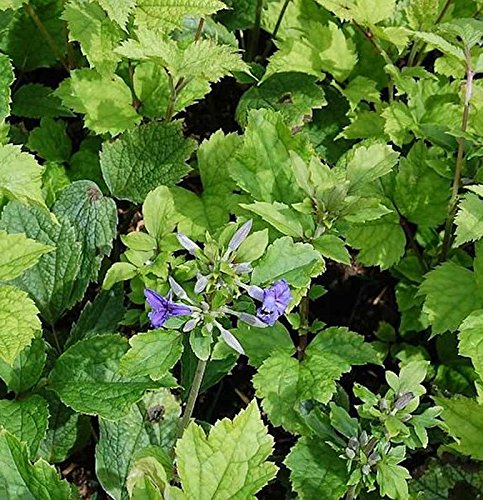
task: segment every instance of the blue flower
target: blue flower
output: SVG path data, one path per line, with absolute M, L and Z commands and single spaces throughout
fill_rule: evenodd
M 146 298 L 152 310 L 148 315 L 152 325 L 155 328 L 159 328 L 171 317 L 178 316 L 191 315 L 192 311 L 192 308 L 183 304 L 172 302 L 172 294 L 171 290 L 165 298 L 154 291 L 149 289 L 145 289 L 144 292 Z
M 273 326 L 279 317 L 284 314 L 292 298 L 290 290 L 286 281 L 283 279 L 275 282 L 271 287 L 264 289 L 252 285 L 249 290 L 249 295 L 262 302 L 262 306 L 257 309 L 257 317 L 263 322 L 270 326 Z

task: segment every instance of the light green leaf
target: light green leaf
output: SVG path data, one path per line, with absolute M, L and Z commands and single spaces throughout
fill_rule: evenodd
M 108 270 L 105 276 L 102 286 L 102 290 L 109 290 L 117 283 L 128 280 L 136 276 L 137 272 L 137 268 L 132 264 L 128 262 L 115 262 Z
M 26 237 L 22 234 L 8 234 L 0 230 L 0 280 L 4 281 L 11 280 L 19 276 L 26 270 L 35 265 L 43 254 L 47 253 L 53 250 L 53 246 L 44 245 Z
M 461 48 L 457 47 L 449 42 L 444 38 L 436 33 L 422 32 L 415 32 L 415 36 L 420 39 L 437 49 L 446 54 L 454 57 L 460 61 L 465 63 L 465 57 L 464 52 Z
M 478 404 L 474 399 L 467 398 L 458 394 L 450 399 L 435 396 L 434 400 L 437 405 L 443 407 L 442 417 L 449 430 L 450 435 L 454 437 L 458 443 L 451 446 L 458 452 L 472 457 L 477 460 L 483 460 L 483 405 Z
M 387 495 L 390 499 L 406 500 L 409 498 L 408 491 L 407 479 L 412 478 L 407 469 L 391 461 L 389 462 L 381 462 L 377 467 L 377 481 L 379 485 L 379 491 L 382 497 Z
M 10 365 L 12 365 L 17 356 L 21 353 L 23 349 L 30 345 L 37 331 L 41 329 L 41 325 L 38 315 L 38 311 L 33 302 L 26 293 L 12 286 L 0 285 L 0 358 Z
M 367 222 L 362 225 L 353 225 L 349 230 L 347 234 L 347 241 L 349 245 L 359 250 L 358 260 L 363 264 L 368 265 L 378 265 L 382 269 L 386 269 L 397 263 L 404 253 L 406 243 L 406 239 L 396 214 L 393 212 L 376 220 Z
M 46 204 L 50 209 L 58 197 L 58 194 L 67 186 L 72 182 L 68 175 L 68 172 L 64 166 L 58 163 L 48 162 L 44 164 L 45 168 L 42 178 L 43 182 L 42 191 Z
M 44 117 L 65 117 L 73 116 L 71 112 L 62 106 L 61 100 L 53 94 L 53 89 L 36 83 L 23 85 L 17 90 L 13 96 L 12 109 L 12 114 L 17 116 L 38 119 Z
M 6 10 L 10 9 L 15 10 L 19 9 L 22 5 L 23 4 L 23 0 L 0 0 L 0 10 Z
M 280 114 L 270 110 L 254 110 L 250 112 L 242 146 L 238 148 L 229 166 L 231 176 L 243 190 L 249 192 L 255 200 L 268 202 L 277 201 L 288 203 L 300 201 L 301 192 L 296 182 L 292 169 L 289 151 L 294 151 L 303 157 L 307 156 L 306 152 L 307 146 L 301 135 L 293 136 L 290 130 L 284 123 Z
M 479 293 L 474 273 L 467 269 L 450 261 L 444 263 L 428 273 L 421 285 L 418 294 L 425 296 L 423 310 L 427 314 L 432 327 L 433 334 L 440 334 L 448 330 L 455 331 L 464 319 L 474 310 L 483 307 L 483 299 Z
M 101 166 L 104 178 L 111 192 L 116 198 L 125 199 L 139 203 L 143 201 L 149 192 L 160 185 L 173 185 L 180 181 L 189 171 L 186 161 L 194 150 L 194 141 L 183 137 L 180 122 L 162 123 L 153 122 L 139 127 L 132 131 L 128 131 L 115 141 L 111 143 L 104 143 L 101 155 Z
M 350 265 L 351 261 L 351 257 L 345 245 L 344 241 L 335 235 L 325 234 L 312 241 L 312 244 L 316 250 L 320 252 L 322 256 L 347 265 Z
M 296 287 L 304 287 L 308 285 L 313 274 L 317 274 L 321 271 L 320 266 L 321 262 L 321 258 L 319 254 L 310 244 L 304 243 L 294 243 L 291 237 L 286 236 L 278 239 L 269 246 L 265 254 L 259 261 L 252 274 L 252 282 L 258 285 L 271 283 L 279 279 L 285 279 L 292 285 Z M 279 257 L 283 255 L 283 260 Z
M 21 151 L 20 146 L 16 146 L 12 144 L 0 146 L 0 192 L 3 192 L 9 199 L 32 200 L 44 204 L 41 192 L 41 180 L 43 169 L 32 156 L 27 153 Z
M 190 499 L 205 500 L 237 499 L 242 500 L 253 498 L 255 494 L 276 475 L 277 467 L 267 460 L 273 449 L 273 438 L 269 435 L 260 415 L 256 402 L 252 401 L 248 407 L 240 412 L 232 421 L 225 419 L 219 421 L 211 428 L 208 437 L 201 427 L 194 423 L 190 424 L 177 444 L 176 449 L 178 472 L 185 495 Z
M 343 20 L 354 20 L 364 26 L 374 25 L 394 15 L 396 0 L 316 0 L 327 9 L 334 13 L 338 17 Z
M 10 114 L 10 110 L 11 94 L 10 87 L 14 80 L 13 68 L 8 57 L 4 54 L 0 54 L 0 125 Z
M 117 24 L 113 23 L 102 8 L 97 3 L 84 0 L 70 0 L 66 5 L 62 17 L 67 23 L 69 31 L 69 40 L 79 42 L 82 53 L 85 55 L 91 67 L 95 68 L 102 74 L 108 76 L 114 72 L 120 57 L 114 50 L 120 43 L 124 34 Z
M 161 329 L 157 329 L 135 335 L 129 339 L 130 349 L 122 358 L 120 364 L 120 370 L 122 374 L 132 376 L 139 376 L 148 375 L 154 380 L 158 380 L 167 374 L 180 358 L 183 351 L 183 334 L 175 331 Z
M 483 381 L 483 310 L 478 310 L 472 312 L 462 323 L 459 328 L 459 344 L 458 348 L 460 355 L 470 357 L 476 372 Z
M 123 418 L 114 422 L 100 418 L 99 425 L 100 429 L 99 440 L 96 450 L 96 475 L 105 491 L 116 500 L 128 500 L 127 483 L 128 475 L 138 457 L 146 447 L 151 446 L 161 447 L 164 452 L 170 454 L 175 441 L 181 411 L 179 404 L 167 389 L 155 392 L 146 394 L 142 400 L 132 406 L 128 414 Z M 164 414 L 158 419 L 154 418 L 156 411 L 164 408 Z
M 11 234 L 24 233 L 28 237 L 44 244 L 54 246 L 56 250 L 42 256 L 36 266 L 29 269 L 14 281 L 14 284 L 31 295 L 44 318 L 51 323 L 55 323 L 60 316 L 75 303 L 76 299 L 72 296 L 75 285 L 75 280 L 80 266 L 82 249 L 76 238 L 74 229 L 67 220 L 63 219 L 59 223 L 49 211 L 36 206 L 28 206 L 18 202 L 10 202 L 4 209 L 1 220 L 1 227 Z
M 153 29 L 165 32 L 169 32 L 181 26 L 185 16 L 192 16 L 205 17 L 218 11 L 226 7 L 220 0 L 138 0 L 135 12 L 135 19 L 136 25 L 143 26 Z
M 401 146 L 410 142 L 413 138 L 411 131 L 417 128 L 417 125 L 409 107 L 405 104 L 399 101 L 393 101 L 382 111 L 381 116 L 385 119 L 384 130 L 394 144 Z
M 9 391 L 13 391 L 18 394 L 26 391 L 36 384 L 40 377 L 44 368 L 46 358 L 45 347 L 45 342 L 40 338 L 34 338 L 31 344 L 23 349 L 15 359 L 11 365 L 0 359 L 0 376 L 7 386 Z
M 240 262 L 252 262 L 258 260 L 264 254 L 269 242 L 268 229 L 263 229 L 265 230 L 255 232 L 250 234 L 240 246 L 237 252 L 237 260 Z
M 394 199 L 399 211 L 411 222 L 422 225 L 435 226 L 443 222 L 447 215 L 448 206 L 450 195 L 450 182 L 436 173 L 429 165 L 432 159 L 423 142 L 417 142 L 411 149 L 407 157 L 400 160 L 399 171 L 396 177 Z
M 173 198 L 170 193 L 169 188 L 165 186 L 160 186 L 148 193 L 144 201 L 142 210 L 144 225 L 149 234 L 159 242 L 165 236 L 173 232 L 174 227 L 178 219 Z
M 455 246 L 459 246 L 470 241 L 475 241 L 480 239 L 483 235 L 483 200 L 479 197 L 472 193 L 467 193 L 459 204 L 458 207 L 458 211 L 455 218 L 456 230 Z
M 3 428 L 14 435 L 17 439 L 26 443 L 28 447 L 30 458 L 35 459 L 41 442 L 45 435 L 47 427 L 49 415 L 47 402 L 41 397 L 37 395 L 31 395 L 25 399 L 17 400 L 0 400 L 0 428 Z
M 50 375 L 50 387 L 55 390 L 64 403 L 79 412 L 94 415 L 99 415 L 107 419 L 118 419 L 127 414 L 132 404 L 140 400 L 145 391 L 160 386 L 147 377 L 128 376 L 121 374 L 119 367 L 121 358 L 128 350 L 128 341 L 117 334 L 94 336 L 78 342 L 72 346 L 58 358 Z
M 5 497 L 10 499 L 32 498 L 39 500 L 72 500 L 76 498 L 76 494 L 67 481 L 62 481 L 58 475 L 56 469 L 40 458 L 34 465 L 29 460 L 27 446 L 6 430 L 0 430 L 0 455 L 2 459 L 2 467 L 0 471 L 0 490 Z
M 323 498 L 327 500 L 337 500 L 343 495 L 347 488 L 348 475 L 345 461 L 340 458 L 334 450 L 318 438 L 302 437 L 297 442 L 284 462 L 291 471 L 290 478 L 293 488 L 301 500 L 311 500 L 317 498 Z
M 69 159 L 72 147 L 70 139 L 66 133 L 67 123 L 61 120 L 57 121 L 52 118 L 47 117 L 41 119 L 40 126 L 32 130 L 29 135 L 27 146 L 31 151 L 36 152 L 39 156 L 48 161 L 63 163 Z
M 117 217 L 117 207 L 113 200 L 104 196 L 99 188 L 94 182 L 85 180 L 74 182 L 62 190 L 52 210 L 59 219 L 65 218 L 70 221 L 76 233 L 76 240 L 82 244 L 82 254 L 80 267 L 72 294 L 72 300 L 81 300 L 90 281 L 95 281 L 104 256 L 108 256 L 112 248 L 112 243 L 116 235 Z
M 271 109 L 280 112 L 285 122 L 291 127 L 304 125 L 304 120 L 311 118 L 313 108 L 322 108 L 326 103 L 322 88 L 316 84 L 316 77 L 301 73 L 291 72 L 293 73 L 280 73 L 273 75 L 258 85 L 254 86 L 244 93 L 236 109 L 236 118 L 242 127 L 246 127 L 249 111 L 253 109 Z
M 132 104 L 133 99 L 130 89 L 119 76 L 113 75 L 109 77 L 101 75 L 92 69 L 81 69 L 70 72 L 70 78 L 63 81 L 55 93 L 62 101 L 65 106 L 70 108 L 77 113 L 85 113 L 85 125 L 97 134 L 109 133 L 115 135 L 132 128 L 141 121 L 141 116 L 137 114 Z
M 110 19 L 114 20 L 116 22 L 123 28 L 125 28 L 127 22 L 130 14 L 134 8 L 136 4 L 136 0 L 97 0 L 100 5 L 107 13 Z

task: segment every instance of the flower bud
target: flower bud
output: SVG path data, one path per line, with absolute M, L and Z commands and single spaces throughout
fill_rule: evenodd
M 379 408 L 381 411 L 385 411 L 388 410 L 389 407 L 388 402 L 386 398 L 382 398 L 379 403 Z
M 349 459 L 353 459 L 355 456 L 356 455 L 354 450 L 348 447 L 345 449 L 345 453 L 346 455 Z
M 348 447 L 356 451 L 359 449 L 359 442 L 357 438 L 353 437 L 351 437 L 348 442 Z
M 193 330 L 197 325 L 199 321 L 199 318 L 194 318 L 189 320 L 184 324 L 183 328 L 183 332 L 189 332 Z
M 170 286 L 172 290 L 175 295 L 182 299 L 189 300 L 189 299 L 186 293 L 182 287 L 170 276 L 168 279 Z
M 359 442 L 361 446 L 365 446 L 368 442 L 368 436 L 366 430 L 362 431 L 359 437 Z
M 204 291 L 207 285 L 209 280 L 207 276 L 199 275 L 198 274 L 197 280 L 195 284 L 194 291 L 197 295 L 198 294 Z
M 248 262 L 243 262 L 245 263 L 240 263 L 235 265 L 233 269 L 238 274 L 246 274 L 250 273 L 253 269 L 252 265 Z
M 398 411 L 403 409 L 408 405 L 410 401 L 414 399 L 414 397 L 413 393 L 409 392 L 407 392 L 401 396 L 397 399 L 394 405 L 394 409 Z
M 268 325 L 257 317 L 253 315 L 246 313 L 242 313 L 244 312 L 238 314 L 239 319 L 251 326 L 259 328 L 266 328 Z
M 362 469 L 362 473 L 365 475 L 369 475 L 371 471 L 371 467 L 367 464 L 366 464 L 364 465 L 363 465 Z
M 185 235 L 182 233 L 178 232 L 176 236 L 179 242 L 190 254 L 194 255 L 197 250 L 201 250 L 199 246 L 193 241 Z
M 251 230 L 252 224 L 252 220 L 249 220 L 243 224 L 235 233 L 228 244 L 228 248 L 232 251 L 236 251 L 243 242 L 247 237 Z

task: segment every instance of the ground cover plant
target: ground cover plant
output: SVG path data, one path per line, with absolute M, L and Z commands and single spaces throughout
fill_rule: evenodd
M 483 493 L 483 191 L 482 144 L 483 116 L 481 0 L 225 0 L 0 0 L 0 499 L 227 499 L 480 498 Z

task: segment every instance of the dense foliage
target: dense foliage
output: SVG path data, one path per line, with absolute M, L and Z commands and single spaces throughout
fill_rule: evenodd
M 474 498 L 483 492 L 483 174 L 483 85 L 481 0 L 225 0 L 0 0 L 0 498 L 65 499 L 75 498 L 160 499 L 344 498 Z M 329 274 L 362 280 L 385 279 L 384 289 L 366 305 L 370 311 L 384 296 L 393 298 L 395 318 L 379 317 L 370 330 L 358 322 L 342 296 L 333 292 Z M 344 310 L 335 322 L 323 313 L 322 303 Z

